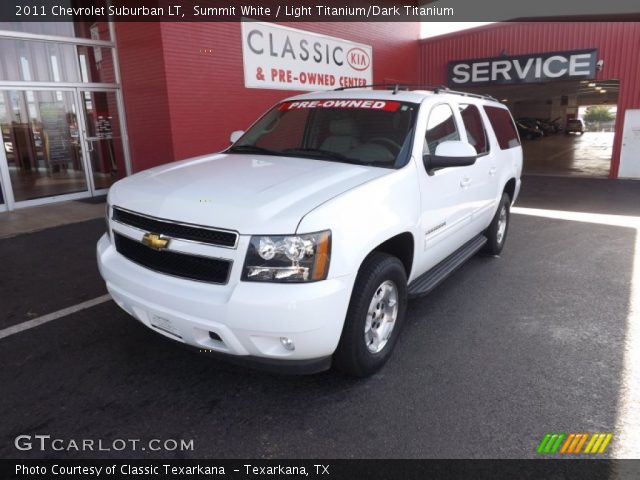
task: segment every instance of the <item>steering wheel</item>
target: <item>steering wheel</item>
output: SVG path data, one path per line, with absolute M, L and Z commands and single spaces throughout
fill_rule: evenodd
M 391 139 L 384 137 L 375 137 L 368 140 L 368 143 L 375 143 L 380 144 L 389 149 L 394 156 L 398 155 L 402 148 L 403 147 Z

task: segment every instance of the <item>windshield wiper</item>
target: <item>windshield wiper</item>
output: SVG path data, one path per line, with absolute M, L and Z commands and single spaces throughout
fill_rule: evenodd
M 365 163 L 357 159 L 351 158 L 337 152 L 315 148 L 287 148 L 281 153 L 291 154 L 295 154 L 328 160 L 332 160 L 347 163 L 359 165 L 364 165 Z
M 251 153 L 267 155 L 280 155 L 282 152 L 272 150 L 254 145 L 235 145 L 226 150 L 230 153 Z

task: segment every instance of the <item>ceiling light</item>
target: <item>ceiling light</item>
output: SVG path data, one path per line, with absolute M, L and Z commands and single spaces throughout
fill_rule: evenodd
M 596 84 L 592 82 L 593 83 L 589 83 L 588 86 L 591 87 L 595 87 L 596 85 Z

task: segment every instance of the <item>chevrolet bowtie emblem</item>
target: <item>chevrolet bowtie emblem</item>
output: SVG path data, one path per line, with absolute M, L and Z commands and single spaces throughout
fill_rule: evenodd
M 146 233 L 142 239 L 142 243 L 147 246 L 155 250 L 161 250 L 167 247 L 169 243 L 169 239 L 163 238 L 159 234 L 153 233 Z

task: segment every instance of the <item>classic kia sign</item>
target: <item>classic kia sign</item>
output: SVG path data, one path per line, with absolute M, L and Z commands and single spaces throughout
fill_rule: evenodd
M 288 90 L 328 90 L 340 87 L 361 86 L 372 83 L 372 50 L 370 46 L 269 23 L 242 21 L 241 26 L 245 88 L 264 88 Z
M 448 62 L 448 80 L 449 86 L 473 86 L 495 84 L 535 83 L 563 79 L 594 79 L 596 73 L 597 49 L 554 52 L 515 56 L 510 57 L 506 56 L 491 58 L 456 61 Z

